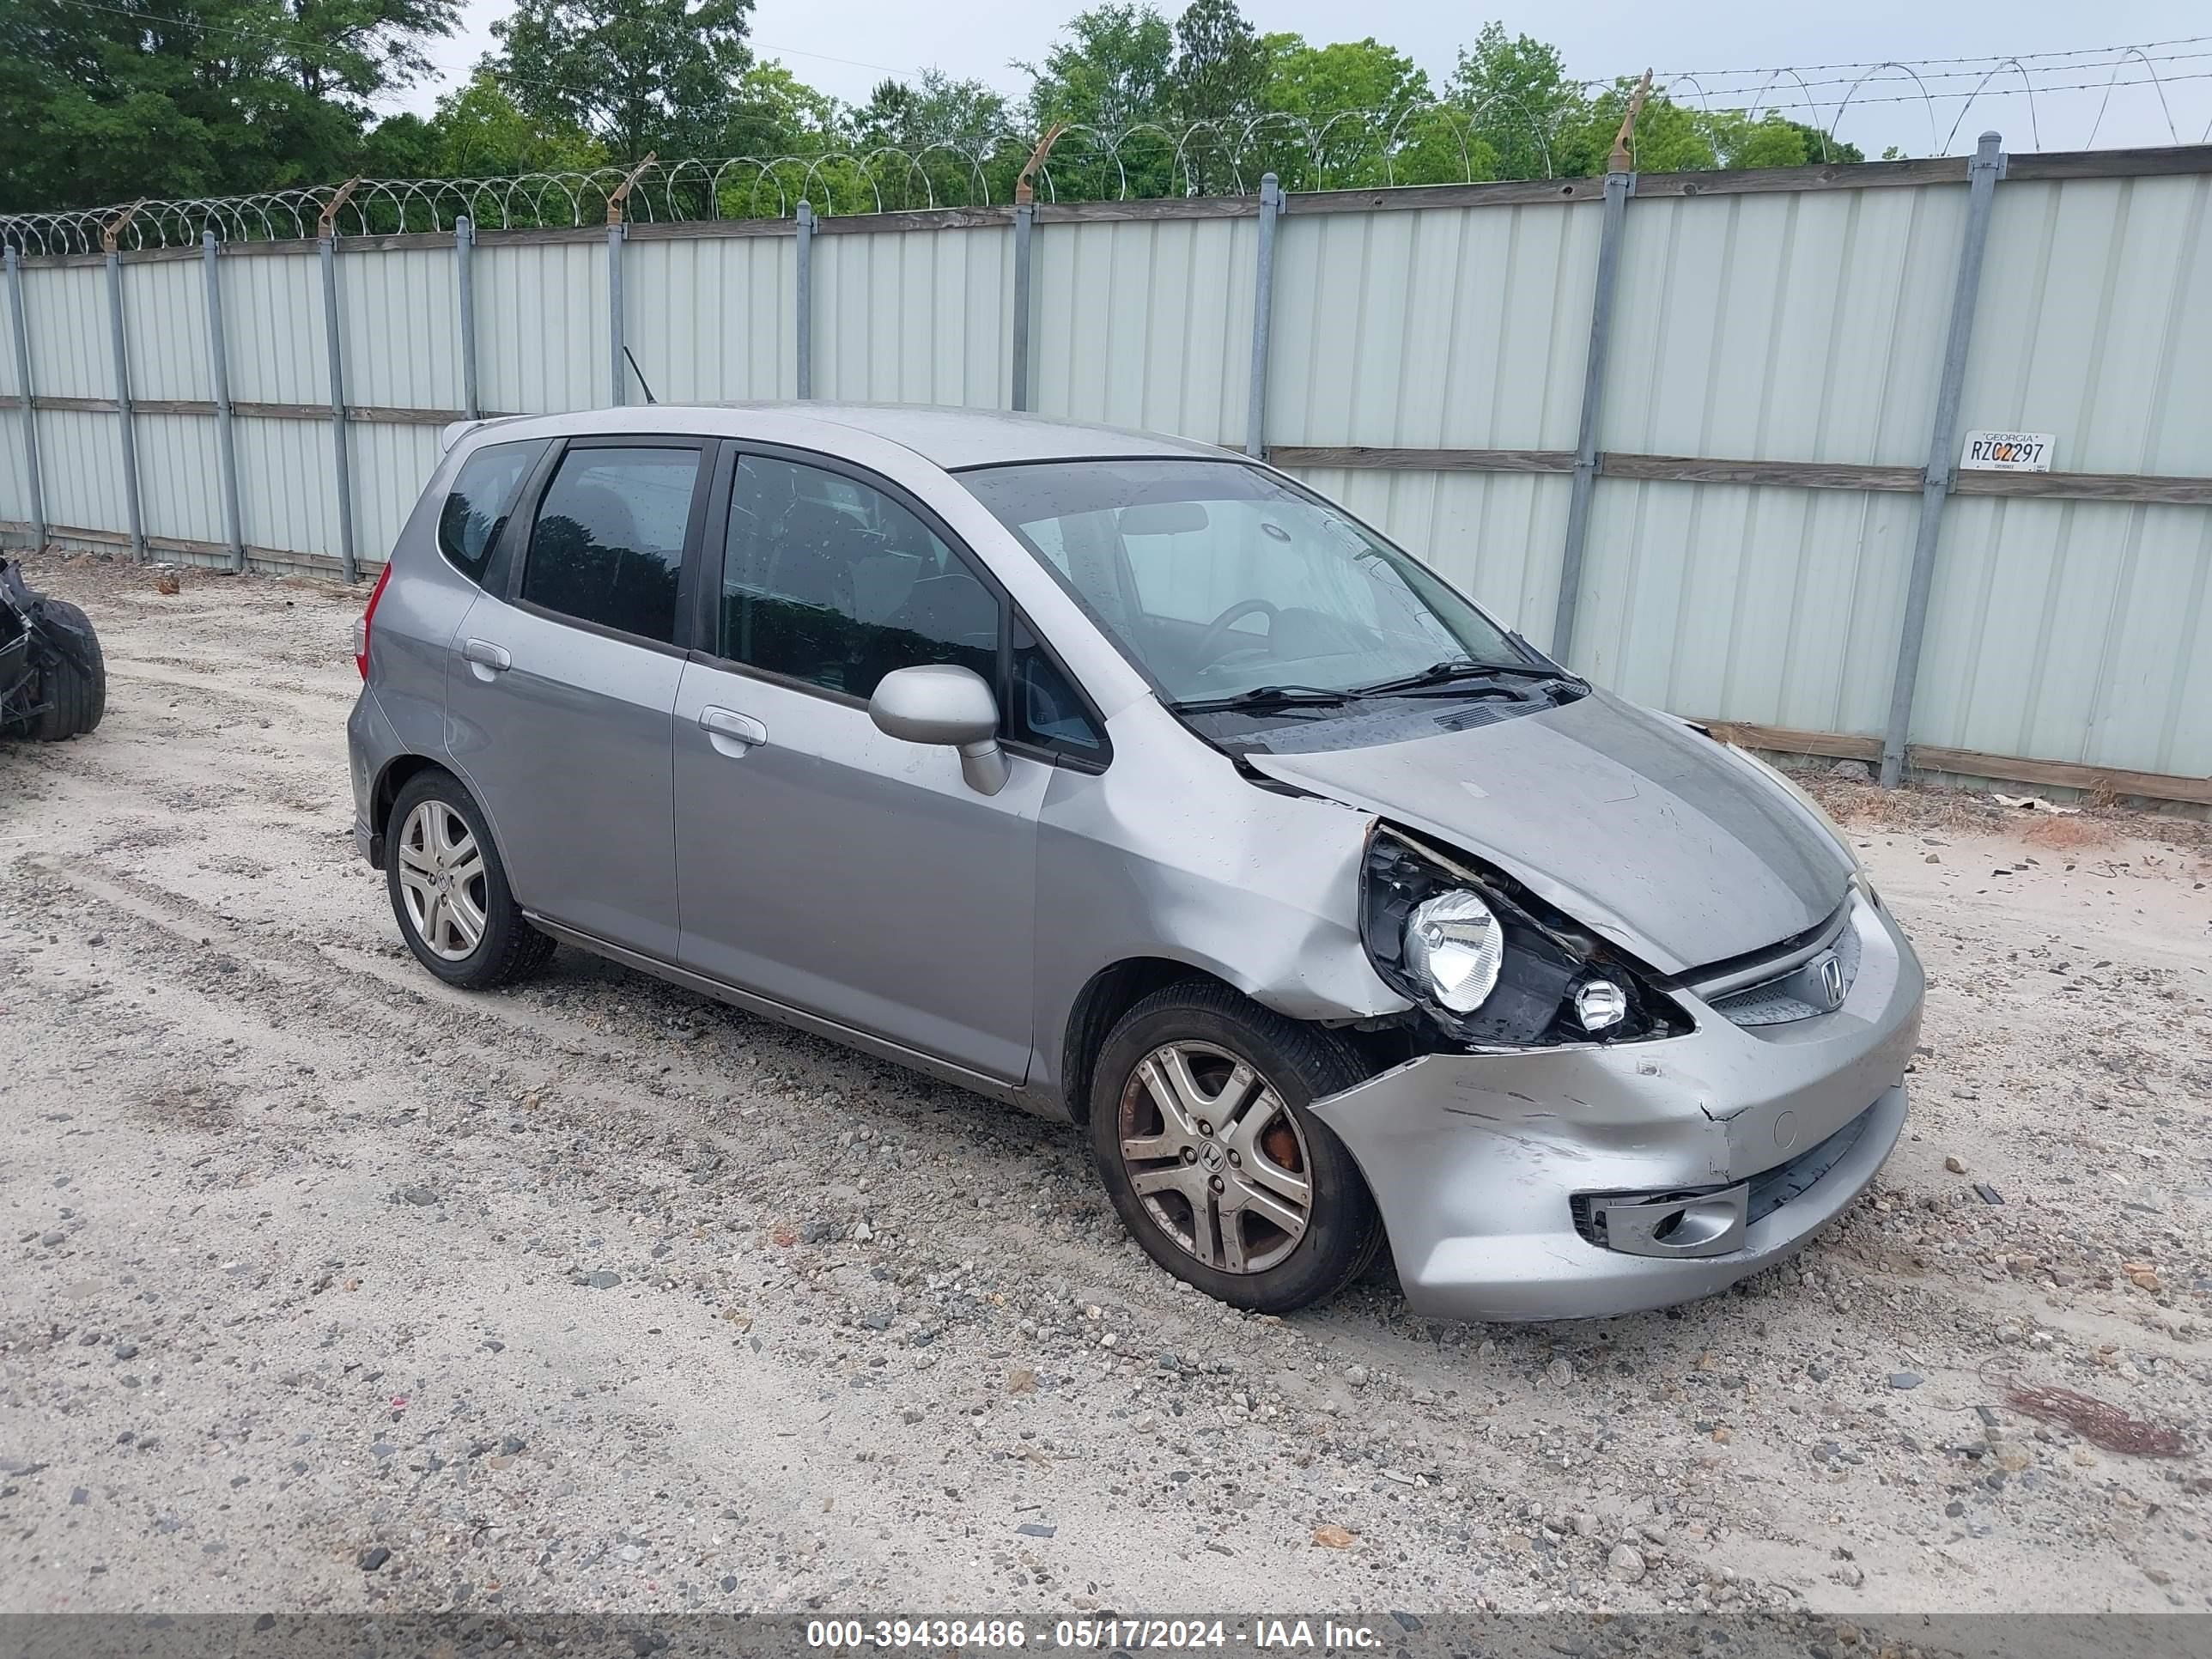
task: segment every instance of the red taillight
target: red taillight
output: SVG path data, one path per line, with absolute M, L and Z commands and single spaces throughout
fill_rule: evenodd
M 366 608 L 356 625 L 356 659 L 357 669 L 364 681 L 368 675 L 370 633 L 375 611 L 392 573 L 392 564 L 387 561 L 373 589 Z

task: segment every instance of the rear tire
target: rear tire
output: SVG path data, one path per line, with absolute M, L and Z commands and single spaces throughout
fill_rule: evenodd
M 103 718 L 106 696 L 106 679 L 103 653 L 90 621 L 80 606 L 49 598 L 42 605 L 44 627 L 67 635 L 89 672 L 57 656 L 43 676 L 41 699 L 47 705 L 33 723 L 32 732 L 41 742 L 58 742 L 93 732 Z
M 388 896 L 403 937 L 417 960 L 441 980 L 465 989 L 489 989 L 524 979 L 541 970 L 553 953 L 554 941 L 532 927 L 514 899 L 498 853 L 479 808 L 457 777 L 434 768 L 419 773 L 404 786 L 390 812 L 385 863 Z
M 1369 1265 L 1382 1237 L 1378 1212 L 1356 1163 L 1340 1139 L 1310 1110 L 1311 1101 L 1358 1083 L 1367 1074 L 1351 1049 L 1324 1030 L 1291 1021 L 1210 980 L 1192 980 L 1166 988 L 1139 1001 L 1109 1034 L 1091 1081 L 1092 1153 L 1110 1199 L 1136 1240 L 1162 1268 L 1224 1303 L 1260 1312 L 1283 1314 L 1333 1297 Z

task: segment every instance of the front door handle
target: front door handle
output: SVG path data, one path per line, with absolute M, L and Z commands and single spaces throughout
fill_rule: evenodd
M 479 678 L 489 678 L 491 674 L 507 671 L 511 665 L 511 657 L 507 649 L 491 641 L 471 637 L 465 642 L 462 654 L 479 672 Z
M 701 708 L 696 723 L 707 733 L 717 751 L 732 757 L 740 757 L 750 748 L 766 744 L 768 734 L 765 726 L 757 719 L 725 708 L 709 706 Z

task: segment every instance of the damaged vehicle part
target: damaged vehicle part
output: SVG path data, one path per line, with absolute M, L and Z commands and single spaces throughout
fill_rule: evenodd
M 1658 988 L 1655 976 L 1619 948 L 1578 925 L 1502 872 L 1478 869 L 1472 860 L 1451 857 L 1403 831 L 1384 829 L 1371 836 L 1363 872 L 1362 936 L 1380 976 L 1425 1012 L 1447 1041 L 1472 1048 L 1542 1047 L 1583 1041 L 1616 1042 L 1681 1035 L 1691 1028 L 1681 1009 Z
M 1918 963 L 1830 825 L 1782 778 L 1684 722 L 1628 704 L 1560 667 L 1334 503 L 1249 459 L 1174 439 L 984 411 L 815 404 L 716 409 L 655 406 L 463 425 L 393 550 L 356 636 L 363 686 L 349 725 L 358 848 L 384 874 L 400 936 L 428 971 L 464 988 L 504 984 L 568 944 L 1085 1129 L 1103 1183 L 1130 1233 L 1163 1268 L 1236 1306 L 1280 1313 L 1328 1297 L 1388 1243 L 1413 1307 L 1444 1316 L 1543 1318 L 1621 1312 L 1712 1291 L 1800 1246 L 1856 1197 L 1897 1139 L 1922 992 Z
M 1435 1048 L 1316 1104 L 1316 1114 L 1347 1143 L 1377 1197 L 1409 1305 L 1417 1312 L 1479 1319 L 1549 1318 L 1628 1313 L 1717 1291 L 1797 1250 L 1855 1199 L 1893 1147 L 1905 1119 L 1905 1072 L 1917 1039 L 1923 981 L 1918 963 L 1890 915 L 1854 889 L 1812 938 L 1754 961 L 1678 981 L 1668 994 L 1683 1008 L 1689 1030 L 1648 1041 L 1565 1042 L 1484 1053 Z M 1814 961 L 1842 983 L 1837 1000 L 1778 1020 L 1765 1018 L 1768 991 Z
M 105 663 L 95 632 L 83 611 L 74 604 L 45 596 L 28 586 L 18 562 L 0 557 L 0 736 L 26 736 L 52 743 L 93 732 L 104 715 L 106 688 Z

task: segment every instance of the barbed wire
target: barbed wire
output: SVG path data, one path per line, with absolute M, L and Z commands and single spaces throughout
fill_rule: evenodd
M 118 225 L 117 246 L 134 250 L 196 244 L 211 229 L 222 241 L 305 239 L 319 234 L 326 214 L 339 235 L 451 231 L 462 216 L 484 229 L 600 224 L 627 179 L 623 214 L 640 222 L 789 217 L 804 198 L 821 215 L 1006 204 L 1036 134 L 1008 125 L 970 137 L 912 145 L 825 141 L 820 151 L 531 171 L 513 175 L 437 179 L 362 179 L 240 196 L 161 199 L 81 210 L 0 214 L 0 240 L 33 254 L 98 252 L 108 226 Z M 1547 179 L 1556 175 L 1565 125 L 1589 120 L 1590 99 L 1618 93 L 1620 81 L 1568 83 L 1569 100 L 1540 117 L 1508 94 L 1425 101 L 1392 110 L 1346 110 L 1317 119 L 1280 112 L 1172 125 L 1148 120 L 1117 131 L 1079 125 L 1066 129 L 1034 180 L 1043 201 L 1247 193 L 1271 170 L 1292 191 L 1480 180 L 1504 164 Z M 1817 138 L 1820 161 L 1832 159 L 1834 132 L 1853 108 L 1919 102 L 1927 111 L 1930 153 L 1947 153 L 1969 114 L 1987 98 L 2027 98 L 2031 149 L 2044 148 L 2038 94 L 2101 93 L 2085 147 L 2093 147 L 2117 90 L 2149 87 L 2173 143 L 2184 143 L 2166 88 L 2212 78 L 2212 69 L 2159 70 L 2211 58 L 2211 35 L 2064 53 L 1674 74 L 1664 85 L 1675 103 L 1708 116 L 1798 118 Z M 1948 131 L 1938 136 L 1939 105 L 1959 104 Z M 1869 92 L 1869 87 L 1901 77 L 1911 90 Z M 1972 81 L 1963 94 L 1930 83 Z M 1838 69 L 1858 74 L 1807 80 Z
M 2038 52 L 1984 54 L 1911 59 L 1914 68 L 1928 69 L 1955 64 L 1984 66 L 2014 58 L 2032 64 L 2048 64 L 2058 68 L 2079 68 L 2082 65 L 2064 61 L 2136 52 L 2165 52 L 2170 48 L 2202 46 L 2212 42 L 2212 35 L 2199 35 L 2129 44 L 2109 44 L 2087 47 Z M 1809 73 L 1882 67 L 1888 60 L 1851 60 L 1821 64 L 1786 65 L 1747 69 L 1665 71 L 1669 77 L 1694 73 L 1714 77 L 1728 76 L 1756 76 L 1784 72 Z
M 452 230 L 459 216 L 484 230 L 605 223 L 609 204 L 627 180 L 623 214 L 637 222 L 789 217 L 803 198 L 822 214 L 1006 204 L 1038 137 L 1008 126 L 965 142 L 834 145 L 816 153 L 680 160 L 453 179 L 364 179 L 237 197 L 155 199 L 95 209 L 0 215 L 0 240 L 38 253 L 100 252 L 106 227 L 119 221 L 117 246 L 133 250 L 197 244 L 210 229 L 223 240 L 303 239 L 317 235 L 327 211 L 339 235 Z M 1291 189 L 1401 185 L 1409 159 L 1419 158 L 1421 182 L 1469 182 L 1487 175 L 1503 142 L 1528 145 L 1544 177 L 1553 177 L 1558 131 L 1502 95 L 1472 106 L 1438 101 L 1390 111 L 1341 111 L 1318 121 L 1285 112 L 1175 125 L 1147 121 L 1119 130 L 1068 126 L 1034 177 L 1041 201 L 1248 193 L 1272 170 Z

